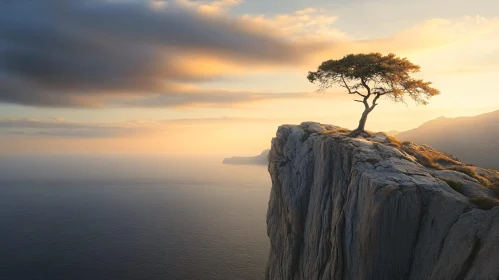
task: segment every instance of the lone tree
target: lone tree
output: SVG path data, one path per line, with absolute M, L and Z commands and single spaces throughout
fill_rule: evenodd
M 349 94 L 360 96 L 360 100 L 354 100 L 363 103 L 365 109 L 359 122 L 358 128 L 351 133 L 355 136 L 365 133 L 365 127 L 368 116 L 378 104 L 379 97 L 385 96 L 396 102 L 404 102 L 407 95 L 419 105 L 424 105 L 428 104 L 428 99 L 440 93 L 438 90 L 430 86 L 432 83 L 414 79 L 409 75 L 420 71 L 420 66 L 413 64 L 405 58 L 400 58 L 392 54 L 385 56 L 379 53 L 371 53 L 369 54 L 350 54 L 338 60 L 329 60 L 322 63 L 316 72 L 309 72 L 307 79 L 312 83 L 316 82 L 320 83 L 319 91 L 323 92 L 328 88 L 334 85 L 338 85 L 345 88 Z

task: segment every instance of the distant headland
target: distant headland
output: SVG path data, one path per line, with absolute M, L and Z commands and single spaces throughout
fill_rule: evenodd
M 241 157 L 235 156 L 230 158 L 226 158 L 223 160 L 223 164 L 234 165 L 268 165 L 268 161 L 267 157 L 269 153 L 270 150 L 265 150 L 259 155 L 251 157 Z

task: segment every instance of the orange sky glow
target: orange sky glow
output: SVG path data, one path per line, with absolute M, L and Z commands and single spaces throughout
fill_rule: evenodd
M 345 3 L 335 8 L 321 5 L 320 1 L 292 1 L 294 10 L 285 11 L 268 9 L 260 13 L 256 4 L 238 0 L 198 1 L 178 0 L 166 1 L 154 0 L 146 5 L 147 12 L 158 16 L 176 13 L 188 15 L 193 21 L 206 22 L 232 33 L 227 47 L 211 42 L 204 46 L 202 41 L 186 48 L 167 42 L 150 43 L 144 56 L 155 61 L 139 69 L 135 83 L 125 87 L 90 87 L 67 97 L 67 103 L 52 103 L 48 98 L 41 103 L 8 97 L 0 100 L 0 153 L 129 153 L 179 155 L 183 154 L 227 156 L 236 155 L 255 155 L 268 148 L 278 125 L 306 121 L 315 121 L 353 128 L 357 125 L 363 107 L 339 88 L 333 88 L 324 94 L 316 93 L 317 86 L 309 83 L 306 77 L 308 71 L 314 70 L 323 60 L 340 58 L 350 53 L 380 52 L 384 54 L 394 53 L 422 66 L 416 77 L 430 81 L 441 91 L 441 95 L 434 97 L 427 106 L 395 104 L 387 99 L 381 101 L 368 120 L 367 129 L 372 131 L 409 130 L 440 116 L 453 117 L 474 115 L 499 110 L 496 82 L 499 71 L 499 14 L 476 15 L 482 10 L 461 11 L 458 4 L 454 14 L 410 14 L 411 21 L 398 25 L 388 16 L 378 24 L 387 27 L 364 31 L 344 19 L 350 16 L 349 8 L 359 4 Z M 247 48 L 237 40 L 246 40 L 242 35 L 261 40 L 261 44 Z M 404 4 L 393 5 L 394 13 L 407 8 Z M 115 44 L 107 38 L 101 44 Z

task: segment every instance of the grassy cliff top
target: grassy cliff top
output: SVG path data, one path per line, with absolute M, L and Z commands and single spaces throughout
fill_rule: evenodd
M 459 161 L 456 157 L 437 150 L 425 144 L 418 144 L 408 141 L 401 141 L 394 137 L 382 132 L 376 132 L 367 131 L 360 135 L 354 137 L 351 130 L 337 126 L 332 125 L 328 125 L 312 122 L 305 122 L 298 126 L 309 134 L 330 135 L 335 135 L 358 138 L 372 142 L 375 146 L 380 145 L 388 146 L 397 149 L 418 163 L 433 171 L 432 175 L 437 178 L 446 182 L 452 188 L 456 191 L 466 196 L 480 208 L 487 210 L 499 205 L 499 172 L 495 170 L 482 168 Z

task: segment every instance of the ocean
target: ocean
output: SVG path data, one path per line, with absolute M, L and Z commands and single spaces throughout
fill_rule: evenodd
M 0 279 L 13 280 L 27 280 L 154 279 L 263 279 L 270 244 L 266 234 L 266 213 L 271 183 L 266 166 L 230 166 L 221 164 L 221 159 L 169 158 L 158 156 L 81 156 L 31 156 L 1 157 L 0 165 Z

